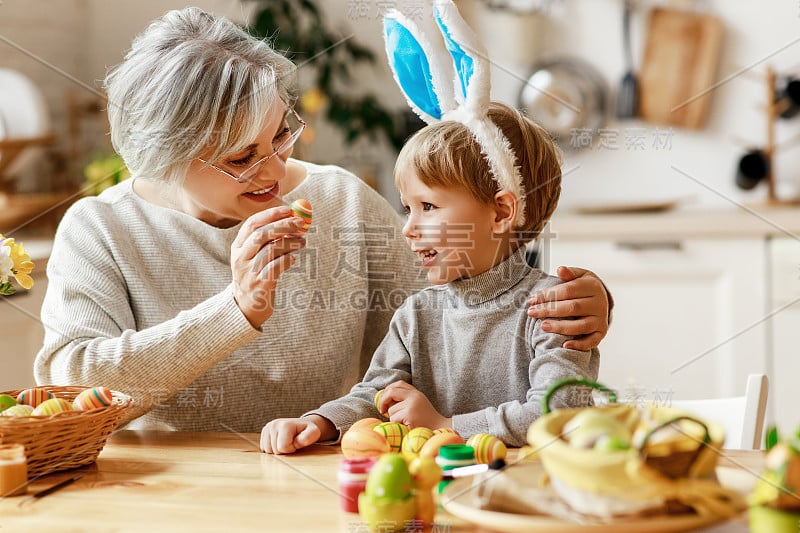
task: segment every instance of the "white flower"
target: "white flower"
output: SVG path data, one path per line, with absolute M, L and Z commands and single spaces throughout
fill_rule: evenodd
M 7 246 L 0 245 L 0 284 L 7 282 L 12 274 L 12 270 L 14 263 L 10 255 L 11 253 L 11 248 Z

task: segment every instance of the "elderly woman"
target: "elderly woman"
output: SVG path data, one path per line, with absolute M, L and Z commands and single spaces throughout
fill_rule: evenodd
M 272 418 L 296 416 L 344 393 L 361 377 L 403 298 L 424 286 L 424 279 L 402 239 L 402 221 L 389 204 L 354 175 L 336 166 L 321 166 L 289 158 L 304 124 L 291 105 L 292 63 L 229 21 L 193 8 L 169 12 L 137 36 L 123 62 L 109 73 L 106 83 L 112 142 L 134 177 L 95 197 L 82 199 L 71 207 L 59 226 L 48 268 L 49 286 L 42 309 L 46 338 L 34 366 L 38 383 L 101 385 L 133 395 L 132 427 L 257 432 Z M 580 277 L 537 296 L 538 301 L 562 300 L 529 312 L 558 318 L 582 314 L 578 320 L 549 320 L 552 331 L 586 336 L 577 342 L 595 346 L 607 331 L 608 300 L 602 283 L 593 275 L 579 270 Z M 286 204 L 298 198 L 311 200 L 314 221 L 308 232 Z

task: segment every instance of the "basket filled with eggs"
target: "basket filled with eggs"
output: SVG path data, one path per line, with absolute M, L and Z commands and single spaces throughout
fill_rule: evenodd
M 132 405 L 132 398 L 125 394 L 102 387 L 52 386 L 42 386 L 29 389 L 0 392 L 0 444 L 21 444 L 25 446 L 29 478 L 87 465 L 95 461 L 110 434 L 118 427 L 126 410 Z
M 675 408 L 648 404 L 617 404 L 614 392 L 591 380 L 576 378 L 555 383 L 543 398 L 542 409 L 544 414 L 531 425 L 528 432 L 528 443 L 537 449 L 550 486 L 560 499 L 580 515 L 607 520 L 655 515 L 692 514 L 703 516 L 731 517 L 743 511 L 744 502 L 738 493 L 721 486 L 716 479 L 715 470 L 719 449 L 724 441 L 724 430 L 720 425 Z M 578 385 L 597 389 L 609 394 L 609 404 L 594 407 L 550 410 L 550 399 L 560 387 Z

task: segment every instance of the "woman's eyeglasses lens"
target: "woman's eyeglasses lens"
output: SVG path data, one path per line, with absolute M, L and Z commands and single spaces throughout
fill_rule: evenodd
M 282 155 L 293 147 L 305 128 L 305 123 L 299 117 L 294 110 L 290 110 L 285 119 L 288 130 L 276 137 L 273 143 L 273 148 L 274 152 L 258 161 L 252 166 L 243 172 L 236 180 L 240 182 L 246 182 L 252 180 L 258 172 L 262 165 L 272 158 L 278 155 Z

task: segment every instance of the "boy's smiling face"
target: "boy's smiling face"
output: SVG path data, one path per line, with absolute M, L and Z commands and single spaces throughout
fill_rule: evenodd
M 511 251 L 506 236 L 496 234 L 498 215 L 497 207 L 477 200 L 467 190 L 457 187 L 432 187 L 425 184 L 413 173 L 407 173 L 398 180 L 398 186 L 407 219 L 402 231 L 411 249 L 415 252 L 427 274 L 428 281 L 433 284 L 444 284 L 460 278 L 471 278 L 490 269 L 508 256 Z

